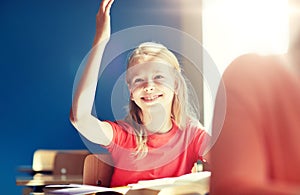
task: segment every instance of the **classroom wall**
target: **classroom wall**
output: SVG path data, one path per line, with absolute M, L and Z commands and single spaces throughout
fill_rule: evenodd
M 72 101 L 72 89 L 75 75 L 82 60 L 90 49 L 94 34 L 94 21 L 100 0 L 0 0 L 0 7 L 0 90 L 0 102 L 1 108 L 0 117 L 1 142 L 2 153 L 0 171 L 2 175 L 0 180 L 1 194 L 21 194 L 21 188 L 15 186 L 15 179 L 19 174 L 16 169 L 20 165 L 31 165 L 33 152 L 37 149 L 84 149 L 85 147 L 76 130 L 71 126 L 68 118 L 70 106 Z M 181 29 L 180 17 L 177 13 L 179 0 L 173 2 L 154 0 L 122 0 L 116 1 L 112 9 L 112 33 L 132 26 L 150 24 L 157 24 Z M 109 119 L 113 117 L 109 107 L 102 112 L 101 117 Z M 112 80 L 118 76 L 118 72 L 108 71 Z

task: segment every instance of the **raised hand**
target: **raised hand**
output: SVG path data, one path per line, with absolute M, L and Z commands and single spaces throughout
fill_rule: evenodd
M 85 66 L 83 73 L 76 89 L 72 104 L 71 114 L 70 119 L 75 128 L 85 137 L 92 142 L 104 145 L 108 145 L 111 141 L 113 137 L 113 131 L 111 125 L 105 121 L 101 121 L 97 118 L 92 115 L 92 110 L 94 103 L 96 90 L 97 86 L 99 69 L 101 64 L 102 56 L 111 33 L 110 20 L 110 10 L 113 0 L 102 0 L 101 4 L 96 17 L 96 32 L 94 40 L 93 47 L 90 52 L 87 60 Z
M 108 40 L 110 37 L 111 32 L 110 19 L 110 13 L 111 5 L 113 4 L 114 0 L 102 0 L 98 11 L 96 17 L 96 32 L 94 40 L 94 45 L 104 40 Z

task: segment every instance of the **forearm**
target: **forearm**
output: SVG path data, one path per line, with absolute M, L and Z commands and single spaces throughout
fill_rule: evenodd
M 98 79 L 98 75 L 100 67 L 101 61 L 107 41 L 106 42 L 102 41 L 104 42 L 97 44 L 94 43 L 94 45 L 87 59 L 83 73 L 76 90 L 74 96 L 72 106 L 72 117 L 74 121 L 76 121 L 83 117 L 84 117 L 91 114 L 92 109 L 94 101 L 97 85 Z
M 91 115 L 91 113 L 94 101 L 96 90 L 101 60 L 107 43 L 110 37 L 110 8 L 114 0 L 103 0 L 96 16 L 96 31 L 93 44 L 93 47 L 87 59 L 86 65 L 80 81 L 79 83 L 73 100 L 71 116 L 71 120 L 76 121 L 81 118 L 85 118 L 87 115 Z
M 84 70 L 82 74 L 74 95 L 70 116 L 71 122 L 78 131 L 84 136 L 92 142 L 104 145 L 108 145 L 111 141 L 113 136 L 113 132 L 111 127 L 109 123 L 101 121 L 97 118 L 92 115 L 92 110 L 94 102 L 97 85 L 100 66 L 103 54 L 107 43 L 110 37 L 110 8 L 114 0 L 102 0 L 101 5 L 99 8 L 96 18 L 96 31 L 92 49 L 87 58 L 86 58 Z

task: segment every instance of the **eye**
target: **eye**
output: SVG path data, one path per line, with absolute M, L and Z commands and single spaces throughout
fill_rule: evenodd
M 139 78 L 137 78 L 133 80 L 133 83 L 136 83 L 143 82 L 143 79 Z
M 153 78 L 156 79 L 163 79 L 165 77 L 162 75 L 157 75 Z

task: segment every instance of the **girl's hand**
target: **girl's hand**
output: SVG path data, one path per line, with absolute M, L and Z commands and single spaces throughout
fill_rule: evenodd
M 202 163 L 199 159 L 197 162 L 195 162 L 193 167 L 191 171 L 192 173 L 199 172 L 203 171 L 204 170 L 204 166 L 203 161 Z
M 193 173 L 197 172 L 197 164 L 195 163 L 191 171 L 191 173 Z
M 111 6 L 114 1 L 115 0 L 102 0 L 102 1 L 96 16 L 96 32 L 94 41 L 94 45 L 99 43 L 102 41 L 110 38 L 111 31 L 110 22 L 110 12 Z

